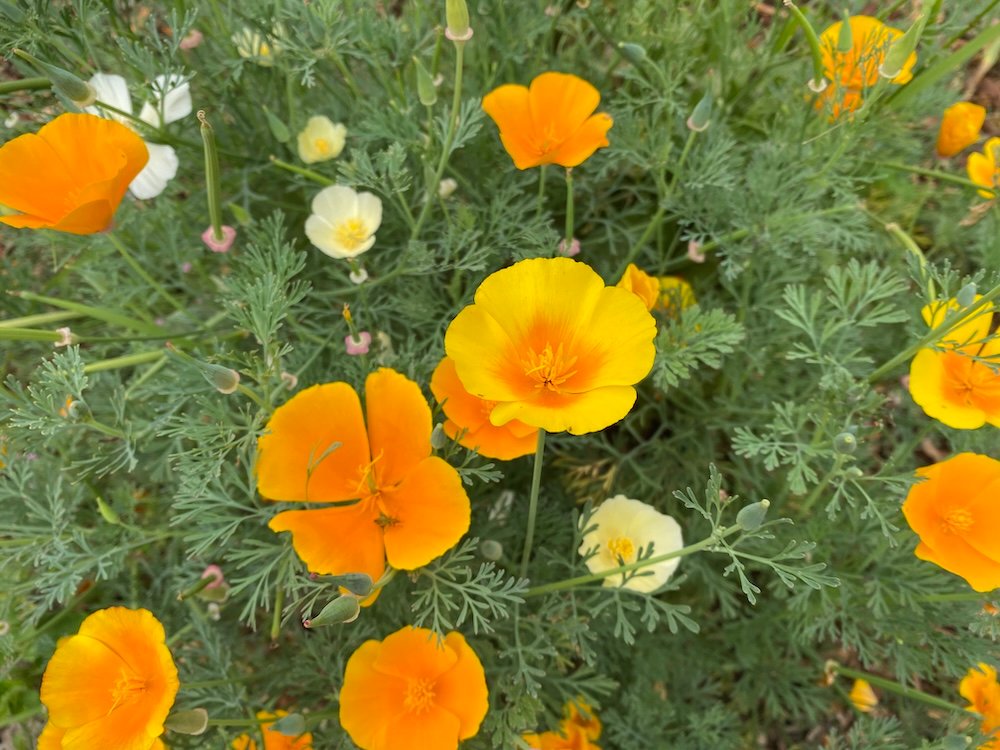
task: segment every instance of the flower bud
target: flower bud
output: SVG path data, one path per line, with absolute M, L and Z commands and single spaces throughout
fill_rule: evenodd
M 430 441 L 432 448 L 436 450 L 440 450 L 444 448 L 448 445 L 449 439 L 445 432 L 442 424 L 438 423 L 434 427 L 431 434 Z
M 956 302 L 962 309 L 970 306 L 976 301 L 977 286 L 974 282 L 970 282 L 962 287 L 957 294 L 955 298 Z
M 429 107 L 434 105 L 437 100 L 437 92 L 431 75 L 417 57 L 413 57 L 416 73 L 416 78 L 418 97 L 422 105 Z
M 105 521 L 113 525 L 121 525 L 121 520 L 119 516 L 109 504 L 99 495 L 96 498 L 96 503 L 100 514 Z
M 738 513 L 736 519 L 737 523 L 743 531 L 752 531 L 758 528 L 763 522 L 771 502 L 765 498 L 760 501 L 743 507 Z
M 494 540 L 487 539 L 480 542 L 480 553 L 487 561 L 496 561 L 500 560 L 503 554 L 503 548 L 502 544 Z
M 694 132 L 702 132 L 708 128 L 711 122 L 712 104 L 712 96 L 710 91 L 707 91 L 695 107 L 687 121 L 687 127 Z
M 203 707 L 190 710 L 171 712 L 163 724 L 165 728 L 176 733 L 196 736 L 204 733 L 208 725 L 208 713 Z
M 240 374 L 232 369 L 199 360 L 179 350 L 171 343 L 167 343 L 166 348 L 170 357 L 198 369 L 207 382 L 211 384 L 217 391 L 227 395 L 233 393 L 238 389 L 240 381 Z
M 291 137 L 290 131 L 286 124 L 273 113 L 265 105 L 263 109 L 268 125 L 272 135 L 278 142 L 285 143 L 289 141 Z
M 926 16 L 920 16 L 903 35 L 895 40 L 890 44 L 888 52 L 878 70 L 880 76 L 889 79 L 894 79 L 902 73 L 907 60 L 915 51 L 926 21 Z
M 291 713 L 282 717 L 268 726 L 268 732 L 276 732 L 289 737 L 298 737 L 304 734 L 306 730 L 306 726 L 304 718 L 300 713 Z
M 92 104 L 96 101 L 96 91 L 91 85 L 72 73 L 56 66 L 41 61 L 22 50 L 15 48 L 14 53 L 43 73 L 51 82 L 54 90 L 81 109 Z
M 458 186 L 457 181 L 452 178 L 444 178 L 439 182 L 438 189 L 438 194 L 441 199 L 447 199 L 455 192 Z
M 345 349 L 347 354 L 352 356 L 368 354 L 372 338 L 368 331 L 359 331 L 357 336 L 349 335 L 345 337 Z
M 853 34 L 849 19 L 849 15 L 845 11 L 838 38 L 837 47 L 838 51 L 844 54 L 850 53 L 853 48 Z
M 622 56 L 630 63 L 634 65 L 639 65 L 646 59 L 647 55 L 645 48 L 638 44 L 629 42 L 619 42 L 617 47 Z
M 357 597 L 349 595 L 339 597 L 330 602 L 315 618 L 303 620 L 303 626 L 308 629 L 336 624 L 345 624 L 355 621 L 360 613 L 360 604 Z
M 472 38 L 472 30 L 469 24 L 469 14 L 467 5 L 465 0 L 446 0 L 446 19 L 447 23 L 446 36 L 453 41 L 458 42 L 465 42 Z
M 847 455 L 855 452 L 857 445 L 857 439 L 855 435 L 850 432 L 842 432 L 835 437 L 833 441 L 833 448 L 837 453 Z

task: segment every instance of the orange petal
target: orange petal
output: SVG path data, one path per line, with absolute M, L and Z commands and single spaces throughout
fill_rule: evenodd
M 370 500 L 363 500 L 351 506 L 280 512 L 267 524 L 274 532 L 291 531 L 293 547 L 311 572 L 334 575 L 350 573 L 366 573 L 376 581 L 385 570 L 385 551 L 382 539 L 382 531 L 376 522 L 379 516 L 378 510 Z
M 950 396 L 954 389 L 949 378 L 949 359 L 964 357 L 955 351 L 942 352 L 931 349 L 922 349 L 911 362 L 909 384 L 911 397 L 924 410 L 927 415 L 951 427 L 958 429 L 977 429 L 985 424 L 986 418 L 983 409 L 975 405 L 956 400 Z
M 363 473 L 370 460 L 369 447 L 358 396 L 348 383 L 339 382 L 314 386 L 298 393 L 274 412 L 259 440 L 256 467 L 258 490 L 265 499 L 284 501 L 332 502 L 358 498 L 364 490 Z
M 50 722 L 47 723 L 38 739 L 36 750 L 61 750 L 62 746 L 62 740 L 66 731 L 59 728 Z
M 480 725 L 488 710 L 489 702 L 484 670 L 478 657 L 459 632 L 451 632 L 445 638 L 445 643 L 459 656 L 453 667 L 438 679 L 436 687 L 436 703 L 457 716 L 460 722 L 459 739 L 469 739 L 478 732 Z
M 77 634 L 61 640 L 47 666 L 42 680 L 40 700 L 49 710 L 49 722 L 63 729 L 68 729 L 88 723 L 107 715 L 112 709 L 114 688 L 126 664 L 115 651 L 99 640 Z M 80 677 L 85 671 L 88 677 L 84 680 Z
M 541 164 L 541 155 L 535 141 L 535 133 L 529 103 L 529 91 L 527 87 L 514 84 L 506 84 L 495 89 L 483 98 L 482 106 L 484 110 L 498 126 L 502 143 L 518 169 L 526 169 Z
M 418 679 L 434 683 L 446 672 L 454 667 L 458 660 L 458 654 L 445 642 L 439 641 L 438 637 L 430 629 L 407 626 L 384 638 L 373 664 L 374 669 L 385 675 L 391 675 L 408 680 Z
M 374 745 L 372 750 L 457 750 L 459 741 L 460 721 L 455 715 L 435 704 L 421 712 L 406 712 L 398 715 L 387 723 L 384 743 Z
M 963 541 L 957 537 L 946 547 L 935 549 L 923 542 L 919 543 L 914 554 L 918 558 L 935 564 L 947 571 L 964 579 L 977 592 L 988 592 L 1000 587 L 1000 564 L 979 553 Z
M 529 87 L 528 100 L 535 132 L 541 134 L 558 144 L 563 143 L 579 131 L 587 119 L 599 105 L 601 95 L 592 84 L 574 75 L 555 72 L 546 72 L 535 77 Z
M 471 514 L 470 502 L 457 471 L 441 458 L 428 457 L 414 468 L 396 489 L 382 491 L 382 502 L 388 515 L 396 520 L 384 528 L 384 538 L 386 557 L 390 565 L 399 569 L 411 570 L 425 565 L 454 546 L 469 529 Z
M 419 386 L 413 381 L 392 369 L 382 368 L 367 377 L 365 391 L 368 431 L 379 488 L 394 485 L 404 478 L 411 469 L 431 454 L 430 436 L 432 429 L 431 412 Z
M 35 134 L 24 134 L 4 144 L 0 149 L 0 203 L 20 212 L 52 222 L 56 221 L 71 209 L 67 197 L 76 187 L 52 146 L 44 139 Z
M 375 670 L 374 665 L 383 644 L 379 641 L 369 640 L 360 646 L 348 660 L 339 697 L 341 725 L 350 736 L 355 744 L 367 750 L 384 746 L 388 722 L 403 712 L 406 693 L 406 681 Z
M 538 428 L 529 427 L 515 419 L 499 427 L 488 423 L 474 431 L 466 432 L 457 442 L 485 457 L 503 461 L 509 461 L 536 452 Z M 446 420 L 444 427 L 446 434 L 455 439 L 459 432 L 454 423 Z M 515 434 L 518 425 L 526 434 L 519 435 Z
M 974 152 L 969 155 L 966 164 L 968 177 L 971 181 L 988 189 L 978 191 L 980 196 L 989 199 L 995 197 L 995 192 L 991 189 L 996 187 L 998 182 L 998 167 L 994 156 L 995 152 L 1000 146 L 1000 139 L 993 138 L 988 141 L 983 152 Z
M 445 334 L 445 347 L 447 354 L 456 364 L 456 370 L 463 385 L 469 393 L 481 399 L 495 401 L 513 400 L 530 397 L 534 390 L 534 382 L 525 376 L 520 350 L 501 326 L 487 310 L 477 304 L 466 306 L 452 321 Z
M 472 432 L 488 422 L 493 403 L 473 396 L 464 388 L 455 368 L 454 360 L 444 357 L 433 372 L 430 385 L 433 394 L 447 417 L 457 425 Z
M 590 157 L 598 149 L 609 145 L 607 133 L 613 125 L 613 119 L 607 113 L 598 113 L 589 118 L 570 136 L 548 155 L 548 162 L 568 168 L 576 167 Z

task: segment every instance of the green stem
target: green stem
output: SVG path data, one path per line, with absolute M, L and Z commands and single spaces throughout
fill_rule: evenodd
M 566 168 L 566 187 L 567 191 L 566 204 L 565 235 L 565 246 L 564 251 L 568 253 L 571 247 L 573 238 L 574 212 L 574 202 L 573 187 L 572 168 Z
M 4 320 L 0 321 L 0 329 L 9 328 L 26 328 L 38 324 L 61 322 L 65 320 L 79 318 L 80 314 L 75 312 L 67 311 L 62 312 L 52 312 L 26 316 Z
M 804 514 L 810 510 L 812 506 L 840 470 L 845 458 L 845 454 L 838 454 L 832 467 L 811 492 L 800 504 L 800 511 Z
M 661 205 L 651 219 L 637 242 L 632 247 L 611 281 L 619 279 L 623 276 L 629 265 L 634 262 L 642 248 L 657 229 L 667 210 Z
M 53 331 L 36 329 L 7 327 L 8 328 L 0 328 L 0 340 L 37 341 L 57 342 L 63 339 L 63 335 L 57 331 Z M 77 339 L 73 339 L 74 343 Z
M 901 696 L 918 700 L 935 707 L 951 711 L 964 712 L 964 708 L 958 705 L 915 689 L 906 687 L 895 681 L 866 672 L 841 666 L 834 661 L 827 666 L 834 674 L 841 675 L 853 679 L 864 679 L 872 685 L 889 691 Z
M 1000 285 L 997 285 L 981 297 L 978 301 L 961 311 L 949 313 L 941 324 L 930 330 L 927 334 L 905 350 L 891 359 L 872 373 L 867 379 L 870 384 L 876 383 L 900 364 L 910 359 L 920 350 L 931 346 L 943 338 L 972 317 L 978 315 L 981 310 L 991 304 L 995 298 L 1000 297 Z
M 208 121 L 204 110 L 197 111 L 197 117 L 200 122 L 200 130 L 203 142 L 206 186 L 209 213 L 214 239 L 220 242 L 224 237 L 222 226 L 220 199 L 220 170 L 213 129 Z
M 588 575 L 579 576 L 527 589 L 523 594 L 524 598 L 532 597 L 578 587 L 590 583 L 603 580 L 609 577 L 637 570 L 673 559 L 680 558 L 718 544 L 722 540 L 741 530 L 740 524 L 734 524 L 700 541 L 671 552 Z
M 334 181 L 314 171 L 283 161 L 272 155 L 268 157 L 272 164 L 287 171 L 300 175 L 325 186 L 333 185 Z
M 979 601 L 986 602 L 989 598 L 988 593 L 968 591 L 970 592 L 964 592 L 944 594 L 932 594 L 916 597 L 918 601 L 933 602 Z
M 147 335 L 158 335 L 163 333 L 162 329 L 154 324 L 132 318 L 108 308 L 89 306 L 74 302 L 37 294 L 29 291 L 10 291 L 9 294 L 30 301 L 58 307 L 73 313 L 123 327 Z
M 974 189 L 981 189 L 984 187 L 965 178 L 945 172 L 917 167 L 909 165 L 892 162 L 874 162 L 874 165 L 904 171 L 929 177 L 942 181 L 949 182 Z
M 99 361 L 84 366 L 84 372 L 89 373 L 122 368 L 135 366 L 136 365 L 156 362 L 166 356 L 161 348 L 157 350 L 142 352 Z
M 537 199 L 536 216 L 541 217 L 544 207 L 546 169 L 547 165 L 541 164 L 539 171 L 539 182 Z
M 813 79 L 816 85 L 825 79 L 823 61 L 823 55 L 819 39 L 815 31 L 806 17 L 795 5 L 791 0 L 784 0 L 784 4 L 789 10 L 804 32 L 811 52 L 813 62 L 814 74 Z
M 241 383 L 237 387 L 238 392 L 250 398 L 256 405 L 262 409 L 265 409 L 265 404 L 261 396 L 247 386 Z
M 0 96 L 21 91 L 48 89 L 52 85 L 48 78 L 42 77 L 33 77 L 12 81 L 8 81 L 0 83 Z
M 545 439 L 545 430 L 539 428 L 536 446 L 529 502 L 529 510 L 525 543 L 522 555 L 520 574 L 521 578 L 526 578 L 532 549 L 540 487 Z
M 113 233 L 109 232 L 106 236 L 122 257 L 135 273 L 153 289 L 160 296 L 179 312 L 183 313 L 187 312 L 186 308 L 177 300 L 158 282 L 149 275 L 136 260 L 126 246 Z

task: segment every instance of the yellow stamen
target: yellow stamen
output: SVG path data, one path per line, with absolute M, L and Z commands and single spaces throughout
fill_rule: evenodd
M 952 533 L 957 533 L 966 531 L 974 524 L 974 519 L 972 515 L 968 510 L 962 509 L 957 509 L 948 513 L 944 520 L 944 531 Z
M 635 552 L 635 546 L 631 539 L 626 537 L 619 537 L 608 541 L 607 546 L 608 550 L 612 557 L 629 562 L 633 559 Z
M 345 250 L 350 251 L 356 250 L 369 239 L 371 233 L 364 221 L 359 218 L 350 218 L 337 225 L 334 229 L 334 233 L 336 240 Z
M 576 374 L 576 370 L 572 369 L 577 360 L 576 356 L 566 354 L 561 342 L 554 353 L 551 344 L 546 344 L 541 353 L 531 351 L 526 365 L 525 374 L 535 379 L 540 386 L 560 393 L 559 386 Z
M 435 694 L 435 683 L 431 680 L 423 678 L 416 678 L 410 680 L 407 687 L 407 691 L 404 700 L 404 706 L 408 711 L 416 713 L 422 713 L 430 709 L 433 705 Z

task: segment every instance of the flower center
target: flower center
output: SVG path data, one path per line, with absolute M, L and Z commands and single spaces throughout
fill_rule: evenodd
M 323 138 L 317 138 L 314 142 L 314 146 L 319 153 L 324 155 L 330 153 L 332 149 L 329 141 Z
M 404 706 L 408 711 L 416 713 L 422 713 L 430 709 L 433 705 L 435 694 L 435 683 L 431 680 L 423 678 L 416 678 L 409 680 L 406 693 L 404 700 Z
M 951 401 L 962 405 L 985 409 L 991 409 L 1000 404 L 1000 375 L 989 366 L 970 357 L 957 352 L 946 352 L 945 369 L 947 376 L 946 388 Z
M 113 703 L 109 712 L 119 707 L 137 699 L 147 690 L 148 686 L 147 680 L 131 676 L 123 670 L 120 674 L 116 682 L 112 692 Z
M 369 239 L 370 232 L 364 221 L 359 218 L 350 218 L 337 225 L 334 230 L 334 235 L 337 242 L 348 251 L 352 251 L 358 248 Z
M 553 351 L 551 344 L 547 344 L 541 352 L 530 352 L 528 360 L 525 364 L 525 374 L 537 381 L 538 386 L 557 392 L 562 392 L 559 386 L 576 374 L 576 369 L 572 369 L 577 360 L 576 356 L 569 355 L 564 352 L 563 344 L 560 343 L 557 349 Z
M 968 510 L 962 509 L 957 509 L 948 513 L 944 520 L 944 531 L 952 533 L 958 533 L 966 531 L 973 525 L 974 519 L 972 515 Z
M 619 537 L 608 541 L 607 546 L 609 552 L 613 558 L 623 560 L 630 563 L 635 553 L 635 548 L 631 539 L 626 537 Z

